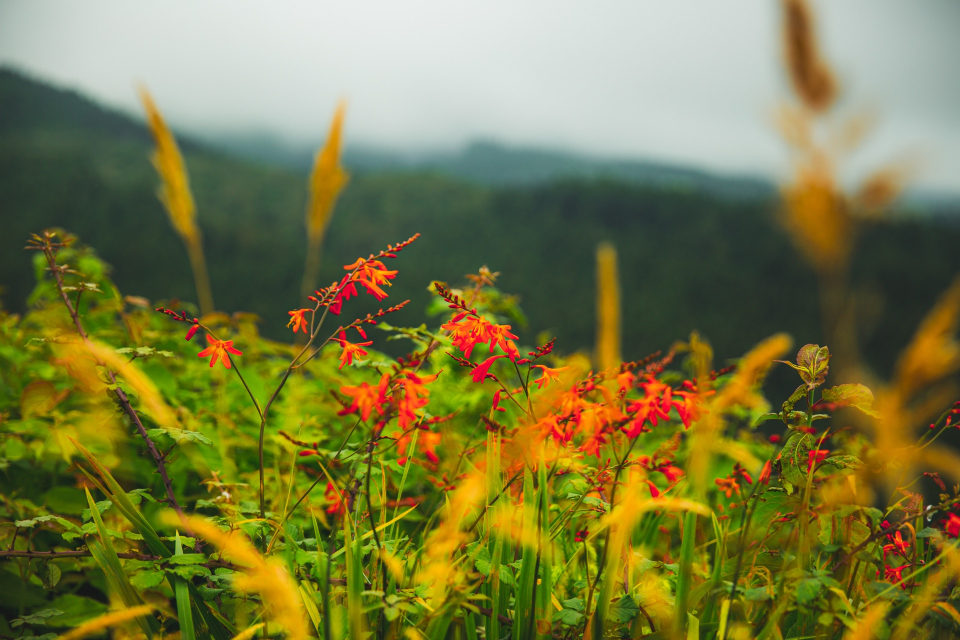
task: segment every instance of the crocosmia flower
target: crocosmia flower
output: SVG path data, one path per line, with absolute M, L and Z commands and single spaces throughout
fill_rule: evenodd
M 242 355 L 242 352 L 233 347 L 233 341 L 216 340 L 207 333 L 206 338 L 209 346 L 198 354 L 198 357 L 203 358 L 212 356 L 210 363 L 210 367 L 214 366 L 219 358 L 226 368 L 230 369 L 231 366 L 229 354 L 238 355 Z
M 286 327 L 292 327 L 294 333 L 297 333 L 301 328 L 304 333 L 308 333 L 308 328 L 309 324 L 305 319 L 304 315 L 312 310 L 309 309 L 298 309 L 300 310 L 289 311 L 288 313 L 291 317 Z
M 339 369 L 346 365 L 352 364 L 355 357 L 359 357 L 366 356 L 368 352 L 361 347 L 373 345 L 372 341 L 357 343 L 351 343 L 346 340 L 345 332 L 341 331 L 340 338 L 335 341 L 339 342 L 343 349 L 340 359 L 341 363 Z

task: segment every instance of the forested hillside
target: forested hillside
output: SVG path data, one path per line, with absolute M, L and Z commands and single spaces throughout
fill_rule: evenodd
M 562 350 L 589 349 L 593 341 L 594 251 L 598 242 L 608 239 L 619 248 L 624 305 L 624 358 L 640 357 L 697 328 L 713 343 L 721 359 L 741 353 L 760 336 L 787 329 L 801 344 L 819 340 L 819 312 L 814 276 L 797 255 L 778 222 L 776 201 L 762 196 L 727 198 L 694 183 L 671 187 L 620 182 L 602 177 L 503 187 L 458 180 L 437 172 L 357 170 L 341 198 L 325 243 L 322 282 L 334 280 L 357 255 L 420 232 L 423 239 L 398 259 L 404 275 L 391 292 L 393 299 L 412 298 L 410 309 L 394 323 L 419 322 L 431 280 L 457 281 L 484 264 L 501 273 L 501 290 L 519 295 L 530 322 L 521 337 L 531 340 L 540 332 L 556 333 Z M 153 299 L 194 298 L 188 259 L 155 194 L 157 179 L 149 161 L 150 140 L 142 123 L 98 106 L 76 94 L 49 87 L 8 70 L 0 72 L 0 278 L 5 308 L 23 309 L 35 278 L 29 256 L 21 250 L 29 233 L 57 225 L 76 233 L 116 267 L 115 277 L 123 292 Z M 198 209 L 217 307 L 227 311 L 248 310 L 262 317 L 261 331 L 268 336 L 285 337 L 286 310 L 296 308 L 305 252 L 303 220 L 306 197 L 306 175 L 234 158 L 181 137 Z M 960 269 L 960 230 L 950 220 L 911 218 L 876 224 L 861 236 L 854 271 L 859 315 L 874 363 L 885 368 L 923 314 Z

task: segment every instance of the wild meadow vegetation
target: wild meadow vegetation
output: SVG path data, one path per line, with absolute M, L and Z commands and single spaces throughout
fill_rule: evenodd
M 610 244 L 597 247 L 595 289 L 570 288 L 564 304 L 595 317 L 597 333 L 593 354 L 569 354 L 551 338 L 524 345 L 513 326 L 523 317 L 516 298 L 500 289 L 500 274 L 484 266 L 456 281 L 426 281 L 431 297 L 423 324 L 403 327 L 394 320 L 407 303 L 390 294 L 405 275 L 400 258 L 421 249 L 421 237 L 389 238 L 329 272 L 320 268 L 326 231 L 348 177 L 339 162 L 343 108 L 338 110 L 312 172 L 304 236 L 307 252 L 300 303 L 266 317 L 287 332 L 281 341 L 261 337 L 255 315 L 216 312 L 193 195 L 181 152 L 148 93 L 143 92 L 164 208 L 187 251 L 165 258 L 190 265 L 198 303 L 124 295 L 95 251 L 65 230 L 37 231 L 26 240 L 38 279 L 26 314 L 0 314 L 0 608 L 0 638 L 76 639 L 93 636 L 199 639 L 532 638 L 948 638 L 960 635 L 960 484 L 960 456 L 943 443 L 960 423 L 960 391 L 952 380 L 960 368 L 960 283 L 949 288 L 903 346 L 889 381 L 869 374 L 848 303 L 854 242 L 864 221 L 881 215 L 901 186 L 897 170 L 881 169 L 851 194 L 838 187 L 837 164 L 857 140 L 858 120 L 838 117 L 834 76 L 816 47 L 809 8 L 799 0 L 784 0 L 785 57 L 795 97 L 780 113 L 780 126 L 796 160 L 792 180 L 783 187 L 782 222 L 816 276 L 806 283 L 820 309 L 829 346 L 795 344 L 786 333 L 758 337 L 755 347 L 733 362 L 716 362 L 707 337 L 692 333 L 636 361 L 622 361 L 619 256 Z M 765 398 L 762 385 L 772 366 L 791 370 L 794 392 Z M 380 310 L 358 311 L 364 298 Z

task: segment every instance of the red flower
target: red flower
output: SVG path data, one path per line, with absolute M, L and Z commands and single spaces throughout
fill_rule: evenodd
M 210 367 L 213 367 L 219 358 L 227 369 L 231 368 L 229 354 L 238 355 L 242 355 L 242 352 L 233 347 L 233 341 L 228 341 L 216 340 L 207 333 L 206 338 L 210 346 L 198 353 L 198 357 L 203 358 L 213 356 L 210 362 Z
M 589 534 L 589 529 L 586 529 L 575 532 L 575 536 L 574 541 L 577 542 L 584 542 L 587 538 Z
M 346 340 L 345 332 L 341 330 L 339 339 L 334 339 L 342 346 L 343 350 L 340 357 L 340 370 L 346 364 L 352 364 L 354 357 L 361 357 L 369 354 L 361 347 L 372 345 L 372 341 L 353 344 Z
M 884 566 L 884 578 L 890 581 L 894 584 L 899 584 L 903 579 L 902 574 L 903 570 L 909 568 L 910 564 L 905 564 L 899 567 Z
M 286 326 L 293 328 L 293 332 L 296 333 L 302 328 L 304 333 L 308 333 L 308 329 L 309 323 L 305 320 L 304 315 L 312 310 L 310 309 L 298 309 L 300 310 L 290 311 L 287 314 L 291 316 L 290 320 Z
M 325 493 L 326 500 L 331 503 L 326 509 L 326 513 L 336 515 L 342 514 L 346 512 L 346 503 L 342 495 L 332 483 L 328 482 Z
M 185 341 L 190 341 L 195 335 L 199 328 L 199 324 L 194 324 L 188 331 L 185 337 Z
M 684 472 L 678 467 L 667 464 L 665 465 L 661 465 L 657 470 L 665 476 L 668 482 L 672 484 L 685 474 Z
M 826 450 L 815 449 L 817 450 L 811 450 L 808 455 L 808 473 L 817 465 L 823 462 L 823 461 L 830 452 Z
M 892 540 L 891 544 L 885 545 L 883 548 L 884 559 L 888 552 L 894 550 L 904 557 L 907 557 L 908 545 L 903 539 L 900 531 L 897 531 L 894 536 L 887 536 Z
M 497 390 L 494 394 L 493 398 L 492 409 L 494 411 L 498 411 L 505 412 L 506 410 L 498 405 L 501 400 L 501 396 L 502 390 Z
M 948 520 L 945 527 L 948 534 L 955 538 L 960 537 L 960 516 L 953 513 L 948 514 Z
M 742 467 L 739 462 L 735 463 L 731 476 L 735 477 L 739 477 L 748 485 L 753 483 L 751 475 L 744 469 Z
M 481 363 L 473 370 L 472 379 L 475 382 L 480 383 L 484 382 L 486 378 L 495 378 L 494 374 L 489 374 L 489 370 L 494 361 L 505 356 L 501 355 L 495 355 L 487 359 Z

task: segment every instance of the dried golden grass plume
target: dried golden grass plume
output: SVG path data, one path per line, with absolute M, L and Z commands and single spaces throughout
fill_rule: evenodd
M 155 141 L 156 147 L 151 159 L 162 181 L 158 194 L 167 211 L 173 226 L 186 242 L 193 243 L 199 241 L 199 230 L 196 223 L 196 207 L 190 188 L 184 161 L 175 139 L 147 89 L 141 86 L 139 92 L 147 117 L 149 127 Z
M 227 557 L 248 568 L 247 572 L 235 574 L 233 580 L 236 587 L 243 591 L 259 594 L 269 617 L 287 631 L 287 637 L 291 640 L 306 640 L 308 634 L 305 615 L 296 583 L 287 571 L 282 561 L 276 558 L 264 559 L 241 533 L 226 533 L 202 518 L 190 518 L 189 525 L 196 534 L 217 546 Z
M 82 624 L 61 636 L 56 640 L 78 640 L 92 635 L 99 634 L 106 629 L 149 613 L 155 609 L 155 605 L 147 604 L 121 610 L 109 612 Z
M 340 164 L 342 140 L 342 130 L 346 107 L 345 102 L 341 101 L 338 105 L 331 124 L 326 144 L 316 155 L 312 174 L 310 178 L 309 187 L 311 196 L 306 215 L 308 235 L 311 246 L 319 245 L 331 217 L 337 197 L 348 182 L 349 176 Z
M 793 184 L 786 185 L 783 189 L 785 209 L 785 225 L 794 237 L 795 243 L 814 267 L 823 274 L 829 274 L 846 266 L 852 248 L 854 224 L 847 210 L 847 204 L 835 181 L 832 166 L 824 156 L 816 154 L 798 166 Z
M 880 630 L 880 626 L 890 606 L 885 603 L 878 603 L 868 608 L 866 613 L 847 633 L 844 637 L 844 640 L 872 640 Z
M 816 38 L 813 15 L 806 0 L 783 0 L 783 32 L 785 61 L 794 91 L 804 104 L 813 111 L 826 111 L 833 103 L 837 95 L 837 83 L 831 70 L 821 55 Z
M 596 365 L 599 370 L 605 370 L 619 365 L 621 361 L 621 308 L 616 249 L 612 244 L 604 242 L 597 247 L 597 320 Z
M 901 395 L 905 400 L 913 395 L 919 390 L 960 370 L 960 344 L 955 337 L 960 323 L 960 279 L 959 277 L 943 295 L 934 308 L 922 322 L 911 342 L 903 352 L 898 362 L 895 377 L 895 385 Z
M 141 86 L 139 92 L 147 116 L 148 124 L 155 141 L 156 147 L 151 159 L 161 179 L 158 195 L 166 210 L 173 226 L 186 245 L 193 273 L 201 313 L 206 314 L 213 312 L 214 306 L 211 287 L 202 248 L 201 232 L 196 222 L 196 207 L 190 188 L 185 164 L 175 139 L 146 88 Z

